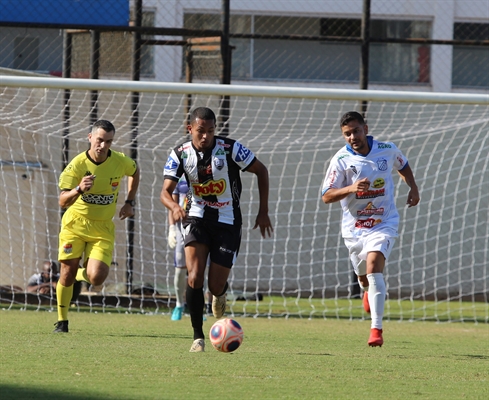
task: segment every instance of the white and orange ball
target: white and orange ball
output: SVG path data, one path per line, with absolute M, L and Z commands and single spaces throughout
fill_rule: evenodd
M 210 331 L 210 342 L 216 350 L 223 352 L 233 352 L 239 348 L 243 340 L 243 330 L 238 322 L 229 318 L 224 318 L 214 323 Z

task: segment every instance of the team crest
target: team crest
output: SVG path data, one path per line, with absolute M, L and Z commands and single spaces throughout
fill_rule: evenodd
M 70 243 L 63 245 L 63 252 L 66 254 L 71 254 L 72 252 L 72 244 Z
M 118 189 L 119 182 L 113 182 L 112 181 L 111 186 L 113 192 L 116 191 L 117 187 Z
M 378 168 L 381 171 L 386 171 L 388 167 L 387 160 L 384 158 L 380 158 L 376 160 Z
M 213 162 L 215 166 L 218 170 L 222 170 L 222 169 L 224 166 L 224 161 L 223 159 L 215 158 L 213 161 Z

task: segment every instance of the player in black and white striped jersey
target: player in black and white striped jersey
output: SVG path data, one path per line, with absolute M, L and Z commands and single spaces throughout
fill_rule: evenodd
M 214 112 L 206 107 L 198 107 L 191 112 L 188 130 L 191 138 L 174 148 L 169 155 L 164 171 L 164 182 L 160 197 L 161 202 L 169 209 L 175 221 L 183 221 L 184 231 L 185 251 L 188 273 L 186 299 L 194 332 L 194 340 L 190 352 L 203 352 L 205 346 L 202 320 L 204 300 L 203 288 L 207 256 L 211 256 L 208 274 L 208 287 L 213 296 L 213 315 L 219 319 L 225 313 L 226 304 L 227 279 L 238 254 L 241 241 L 241 230 L 242 220 L 240 202 L 242 187 L 240 176 L 241 170 L 257 175 L 260 205 L 253 230 L 259 226 L 262 237 L 271 236 L 273 229 L 268 213 L 269 180 L 267 168 L 252 152 L 236 140 L 215 135 L 216 119 Z M 189 185 L 189 201 L 185 211 L 171 196 L 177 183 L 183 174 Z

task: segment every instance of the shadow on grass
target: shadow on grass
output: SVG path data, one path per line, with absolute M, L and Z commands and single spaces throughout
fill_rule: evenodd
M 64 391 L 60 391 L 51 389 L 21 387 L 5 384 L 0 384 L 1 400 L 30 400 L 34 399 L 39 400 L 50 400 L 54 399 L 63 400 L 99 400 L 111 398 L 105 394 L 81 393 L 68 393 Z

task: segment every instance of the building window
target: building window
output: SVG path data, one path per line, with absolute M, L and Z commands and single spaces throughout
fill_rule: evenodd
M 489 60 L 489 48 L 486 46 L 454 46 L 453 51 L 452 86 L 457 87 L 466 87 L 485 88 L 489 87 L 489 74 L 488 70 Z M 489 24 L 477 23 L 454 23 L 454 40 L 489 40 Z
M 16 37 L 14 41 L 14 61 L 13 65 L 15 69 L 34 71 L 38 70 L 39 60 L 39 38 L 35 37 Z
M 234 48 L 232 55 L 232 79 L 283 80 L 311 82 L 317 81 L 339 83 L 354 83 L 359 81 L 359 74 L 361 45 L 357 43 L 309 40 L 245 39 L 232 39 L 231 44 Z M 361 19 L 274 16 L 254 15 L 233 15 L 230 24 L 231 33 L 248 33 L 282 35 L 360 37 L 361 31 Z M 430 51 L 427 46 L 414 44 L 374 43 L 371 47 L 369 82 L 396 84 L 423 84 L 429 82 Z M 371 20 L 371 36 L 381 38 L 431 38 L 431 22 L 425 21 Z M 184 27 L 189 28 L 196 26 L 209 29 L 220 29 L 220 16 L 216 14 L 188 14 L 184 18 Z
M 429 82 L 430 56 L 430 51 L 429 46 L 417 44 L 391 43 L 372 43 L 370 49 L 369 76 L 369 81 L 379 83 L 421 84 Z M 400 39 L 419 38 L 424 38 L 426 39 L 431 37 L 431 22 L 425 21 L 371 20 L 371 32 L 370 36 L 373 38 L 396 38 Z

